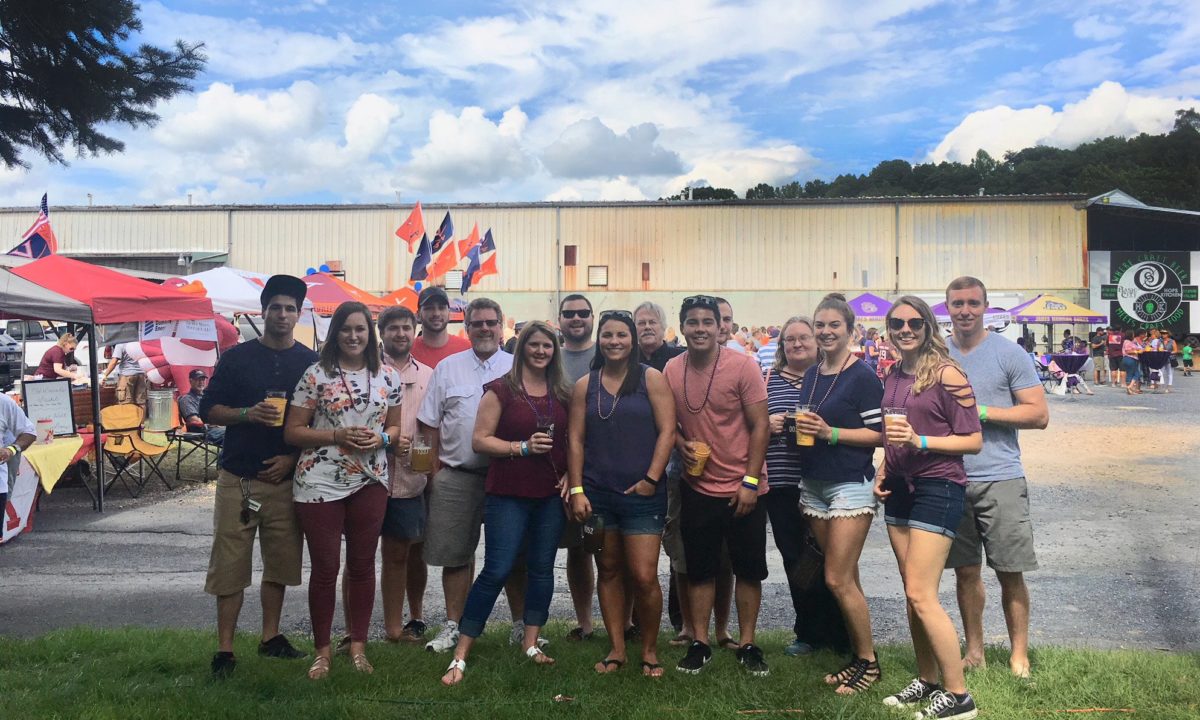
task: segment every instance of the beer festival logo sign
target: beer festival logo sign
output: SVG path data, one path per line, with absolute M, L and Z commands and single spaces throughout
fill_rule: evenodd
M 1114 251 L 1111 255 L 1110 283 L 1101 286 L 1101 299 L 1111 301 L 1110 317 L 1120 325 L 1150 328 L 1179 328 L 1186 331 L 1189 317 L 1188 302 L 1197 301 L 1197 286 L 1190 284 L 1190 254 L 1171 252 L 1132 253 Z

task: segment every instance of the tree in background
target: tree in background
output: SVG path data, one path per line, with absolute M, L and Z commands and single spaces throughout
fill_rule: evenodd
M 200 44 L 178 43 L 169 50 L 142 43 L 133 53 L 127 40 L 143 27 L 137 16 L 138 6 L 130 0 L 0 0 L 0 159 L 6 167 L 28 166 L 21 154 L 29 149 L 54 162 L 65 164 L 63 152 L 70 145 L 78 155 L 120 152 L 125 144 L 99 130 L 106 122 L 135 126 L 151 125 L 160 118 L 151 110 L 156 103 L 191 89 L 190 83 L 205 65 Z

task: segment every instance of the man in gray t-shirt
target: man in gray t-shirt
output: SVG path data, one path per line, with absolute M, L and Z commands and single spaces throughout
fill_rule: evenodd
M 594 354 L 593 332 L 595 319 L 590 301 L 582 294 L 570 294 L 561 301 L 558 322 L 564 341 L 562 349 L 565 373 L 572 384 L 588 374 L 590 362 Z M 570 639 L 585 639 L 591 636 L 593 629 L 591 608 L 595 585 L 595 575 L 591 555 L 585 552 L 582 545 L 582 536 L 579 524 L 569 520 L 565 525 L 560 547 L 567 548 L 567 578 L 578 625 L 568 633 Z
M 971 668 L 984 666 L 982 625 L 985 594 L 981 571 L 983 550 L 1000 583 L 1002 604 L 1012 648 L 1010 670 L 1022 678 L 1029 675 L 1028 643 L 1029 595 L 1022 573 L 1037 569 L 1025 476 L 1021 461 L 1018 433 L 1019 429 L 1044 429 L 1050 420 L 1045 394 L 1027 354 L 1015 343 L 987 331 L 982 322 L 987 306 L 986 287 L 976 278 L 961 277 L 951 282 L 947 290 L 947 307 L 953 322 L 953 336 L 947 341 L 952 358 L 963 367 L 973 389 L 983 429 L 983 448 L 979 454 L 964 456 L 968 483 L 963 516 L 946 564 L 956 571 L 957 592 L 966 640 L 964 664 Z

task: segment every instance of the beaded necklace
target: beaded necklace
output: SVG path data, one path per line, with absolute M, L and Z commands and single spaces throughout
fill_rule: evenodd
M 905 375 L 902 366 L 897 366 L 896 381 L 893 385 L 891 399 L 887 406 L 892 408 L 899 407 L 906 408 L 908 399 L 911 395 L 912 389 L 915 383 L 915 375 L 913 378 L 913 384 L 909 385 L 903 400 L 899 406 L 895 404 L 896 395 L 898 391 L 900 375 Z
M 690 399 L 687 386 L 687 382 L 690 371 L 690 350 L 685 356 L 685 370 L 683 384 L 684 397 L 686 409 L 693 415 L 698 414 L 703 410 L 708 402 L 716 372 L 720 359 L 722 347 L 718 346 L 716 358 L 714 359 L 713 366 L 703 400 L 698 408 L 693 408 Z
M 834 377 L 832 382 L 820 402 L 816 404 L 813 410 L 813 414 L 818 414 L 821 407 L 831 394 L 837 383 L 842 373 L 849 364 L 852 356 L 848 353 L 843 363 Z M 814 366 L 815 374 L 814 381 L 810 391 L 810 395 L 808 403 L 811 407 L 820 374 L 820 365 Z

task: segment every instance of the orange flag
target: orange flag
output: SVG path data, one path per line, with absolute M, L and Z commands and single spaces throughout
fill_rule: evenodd
M 435 257 L 433 262 L 428 269 L 427 282 L 431 282 L 442 277 L 448 272 L 456 267 L 462 259 L 457 252 L 458 247 L 456 243 L 447 243 L 441 252 Z
M 468 237 L 458 242 L 458 251 L 460 258 L 467 257 L 471 249 L 480 243 L 480 237 L 477 222 Z
M 498 275 L 497 255 L 494 251 L 489 257 L 481 262 L 479 269 L 475 274 L 472 281 L 477 283 L 480 279 L 489 275 Z
M 414 247 L 420 240 L 424 232 L 424 228 L 422 212 L 419 200 L 408 217 L 395 232 L 396 236 L 402 239 L 407 243 L 409 252 L 413 252 Z

